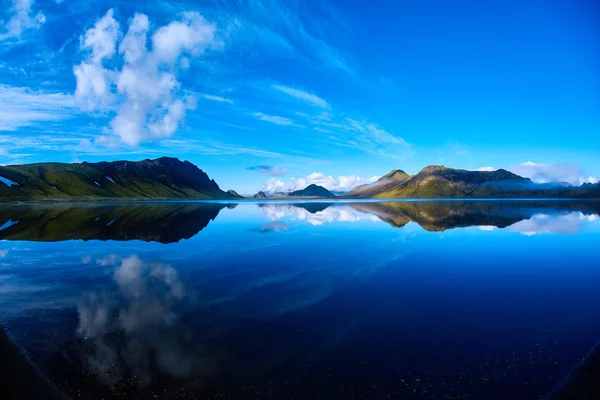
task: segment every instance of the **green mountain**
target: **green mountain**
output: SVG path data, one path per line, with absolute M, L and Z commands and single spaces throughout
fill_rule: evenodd
M 112 200 L 183 199 L 231 199 L 232 195 L 221 190 L 215 181 L 209 178 L 207 174 L 192 163 L 174 158 L 163 157 L 155 160 L 148 159 L 136 162 L 126 161 L 69 164 L 63 163 L 43 163 L 0 167 L 0 201 L 91 200 Z
M 290 195 L 288 196 L 301 197 L 336 197 L 330 191 L 323 187 L 315 184 L 312 184 L 301 190 L 294 191 L 288 194 Z
M 546 184 L 537 184 L 528 179 L 502 169 L 494 171 L 472 171 L 448 168 L 441 166 L 427 166 L 416 175 L 410 176 L 398 169 L 391 172 L 372 184 L 360 186 L 348 193 L 345 197 L 358 198 L 481 198 L 500 197 L 504 198 L 545 197 L 557 197 L 596 198 L 600 197 L 600 191 L 598 185 L 586 185 L 575 187 L 560 183 Z
M 392 171 L 378 179 L 377 181 L 371 184 L 361 185 L 353 189 L 350 193 L 353 197 L 377 197 L 378 194 L 393 189 L 398 185 L 410 179 L 410 176 L 404 170 L 392 170 Z

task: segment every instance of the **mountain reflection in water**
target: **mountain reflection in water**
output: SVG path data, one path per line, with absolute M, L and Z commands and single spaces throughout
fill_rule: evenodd
M 256 204 L 272 222 L 282 219 L 306 222 L 314 226 L 330 222 L 356 222 L 362 220 L 383 221 L 396 228 L 401 228 L 411 221 L 428 231 L 441 231 L 457 228 L 475 226 L 483 229 L 504 228 L 524 233 L 551 232 L 558 229 L 564 233 L 584 220 L 593 221 L 600 212 L 600 205 L 596 202 L 537 201 L 398 201 L 394 202 L 370 202 L 324 203 L 316 202 L 294 203 L 269 202 Z M 99 204 L 19 205 L 7 206 L 0 208 L 0 240 L 58 241 L 79 239 L 84 240 L 113 240 L 120 241 L 135 240 L 171 243 L 190 238 L 202 231 L 225 208 L 235 208 L 238 204 L 209 203 L 126 203 L 122 204 Z M 281 220 L 278 224 L 268 223 L 256 229 L 260 232 L 284 232 L 290 227 Z
M 58 241 L 78 239 L 87 240 L 110 240 L 125 241 L 130 240 L 153 241 L 163 243 L 171 243 L 191 238 L 207 226 L 219 213 L 224 207 L 233 208 L 237 204 L 203 203 L 125 203 L 123 204 L 67 204 L 45 205 L 23 205 L 3 206 L 0 210 L 0 240 Z

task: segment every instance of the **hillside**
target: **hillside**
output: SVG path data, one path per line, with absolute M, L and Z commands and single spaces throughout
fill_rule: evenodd
M 237 199 L 241 199 L 244 197 L 240 195 L 234 190 L 230 189 L 231 190 L 227 190 L 227 192 L 232 198 Z
M 404 170 L 392 170 L 392 171 L 378 179 L 377 181 L 371 184 L 361 185 L 353 189 L 349 194 L 355 197 L 376 197 L 380 193 L 385 192 L 394 188 L 398 185 L 410 179 L 410 177 Z
M 312 184 L 301 190 L 294 191 L 289 193 L 289 196 L 298 197 L 326 197 L 328 198 L 335 197 L 335 195 L 325 188 L 316 184 Z
M 441 166 L 427 166 L 414 176 L 409 176 L 402 171 L 394 170 L 371 185 L 360 186 L 348 193 L 345 197 L 360 198 L 478 198 L 501 197 L 575 197 L 579 198 L 590 197 L 598 197 L 600 191 L 597 185 L 584 185 L 580 187 L 574 187 L 563 184 L 537 184 L 528 179 L 502 169 L 494 171 L 472 171 L 448 168 Z
M 43 163 L 0 167 L 0 201 L 91 200 L 102 200 L 107 199 L 118 200 L 125 199 L 129 200 L 168 199 L 228 199 L 234 196 L 221 190 L 215 181 L 209 178 L 206 173 L 190 162 L 166 157 L 153 160 L 148 159 L 136 162 L 126 161 L 69 164 L 63 163 Z

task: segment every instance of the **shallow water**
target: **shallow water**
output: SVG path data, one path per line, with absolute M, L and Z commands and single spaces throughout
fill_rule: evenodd
M 555 201 L 427 201 L 423 202 L 283 203 L 172 203 L 3 206 L 0 212 L 0 320 L 25 352 L 61 390 L 71 396 L 118 398 L 346 399 L 386 398 L 409 399 L 538 399 L 550 391 L 600 338 L 600 265 L 597 246 L 600 236 L 600 203 Z

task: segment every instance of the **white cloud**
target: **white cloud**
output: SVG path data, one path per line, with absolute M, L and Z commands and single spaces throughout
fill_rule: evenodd
M 497 169 L 493 167 L 487 166 L 483 167 L 481 167 L 476 169 L 476 171 L 486 172 L 490 172 L 498 170 Z
M 26 31 L 32 29 L 38 29 L 45 23 L 46 17 L 41 11 L 33 15 L 32 7 L 35 1 L 31 0 L 13 0 L 12 7 L 9 9 L 12 15 L 8 21 L 0 21 L 0 41 L 11 40 L 19 40 Z
M 152 38 L 153 47 L 153 51 L 157 58 L 166 63 L 171 64 L 175 62 L 182 54 L 187 54 L 191 56 L 199 56 L 209 47 L 217 48 L 222 47 L 223 43 L 215 37 L 216 31 L 216 26 L 208 21 L 201 15 L 196 12 L 186 12 L 182 14 L 182 21 L 174 21 L 169 24 L 158 29 Z
M 283 117 L 277 116 L 268 115 L 261 112 L 257 112 L 253 114 L 256 118 L 257 118 L 263 121 L 270 122 L 279 125 L 283 125 L 287 126 L 296 125 L 291 119 Z
M 51 93 L 39 91 L 34 91 L 28 88 L 0 85 L 0 131 L 14 131 L 21 127 L 30 126 L 40 122 L 55 121 L 69 118 L 78 112 L 72 95 L 61 93 Z
M 273 193 L 286 192 L 290 191 L 290 185 L 289 185 L 284 182 L 280 180 L 275 178 L 270 178 L 264 185 L 262 191 L 266 193 Z
M 263 191 L 267 193 L 287 192 L 302 189 L 311 184 L 322 186 L 331 191 L 347 192 L 359 185 L 373 183 L 380 177 L 376 176 L 368 178 L 363 178 L 354 175 L 333 177 L 325 175 L 320 172 L 315 172 L 303 178 L 297 178 L 293 177 L 286 181 L 273 178 L 264 183 Z
M 222 48 L 222 42 L 216 38 L 216 26 L 208 22 L 197 12 L 184 12 L 179 19 L 157 29 L 151 37 L 152 49 L 147 46 L 150 23 L 145 14 L 135 14 L 129 25 L 126 35 L 119 41 L 121 33 L 111 8 L 81 39 L 81 50 L 88 52 L 86 59 L 73 69 L 77 80 L 76 97 L 81 107 L 90 110 L 102 110 L 115 115 L 110 124 L 111 132 L 116 138 L 105 138 L 99 142 L 115 143 L 115 139 L 132 147 L 143 141 L 170 137 L 176 132 L 187 111 L 196 107 L 195 98 L 184 94 L 176 75 L 183 58 L 189 64 L 189 57 L 199 57 L 206 49 Z M 124 63 L 120 69 L 108 69 L 104 64 L 116 56 L 122 57 Z
M 313 94 L 308 93 L 304 91 L 280 85 L 272 85 L 272 89 L 273 88 L 286 94 L 293 97 L 311 104 L 323 108 L 330 108 L 327 102 L 321 98 Z
M 524 177 L 529 178 L 534 182 L 539 183 L 564 182 L 575 185 L 579 185 L 587 180 L 583 177 L 583 172 L 580 167 L 574 164 L 567 163 L 561 164 L 540 164 L 528 161 L 515 166 L 510 167 L 509 170 L 514 173 Z M 596 178 L 590 177 L 592 180 Z
M 583 177 L 579 179 L 579 184 L 581 185 L 587 183 L 595 184 L 600 182 L 600 178 L 593 177 L 593 176 L 586 177 L 588 178 Z

